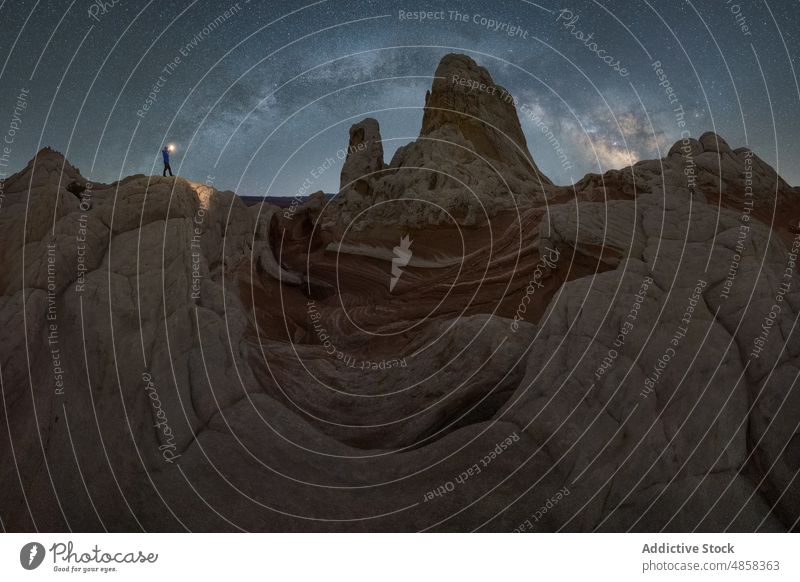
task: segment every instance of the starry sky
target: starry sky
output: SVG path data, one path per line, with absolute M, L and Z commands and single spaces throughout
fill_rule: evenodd
M 800 186 L 800 61 L 800 0 L 703 0 L 659 2 L 655 0 L 451 2 L 340 0 L 315 1 L 149 0 L 0 0 L 0 132 L 11 139 L 6 152 L 12 170 L 20 168 L 45 144 L 60 151 L 91 180 L 110 182 L 134 173 L 161 173 L 160 147 L 174 142 L 173 169 L 187 178 L 246 195 L 294 196 L 314 169 L 331 157 L 335 164 L 312 179 L 311 191 L 336 192 L 350 125 L 369 115 L 380 120 L 387 163 L 396 149 L 418 136 L 425 94 L 440 58 L 451 51 L 469 54 L 534 115 L 520 116 L 536 164 L 556 183 L 569 184 L 588 173 L 622 167 L 636 160 L 663 156 L 685 129 L 694 137 L 712 129 L 735 147 L 750 146 L 791 184 Z M 437 11 L 437 17 L 420 21 L 406 16 L 417 11 Z M 559 157 L 553 138 L 568 156 L 569 164 Z M 658 60 L 668 85 L 653 71 Z M 677 106 L 682 108 L 685 128 L 678 125 Z M 19 109 L 19 94 L 24 91 L 25 109 Z

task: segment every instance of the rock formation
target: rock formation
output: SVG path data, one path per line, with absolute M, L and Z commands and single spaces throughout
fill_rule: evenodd
M 489 72 L 464 54 L 449 54 L 442 59 L 436 71 L 432 89 L 426 94 L 425 109 L 420 136 L 429 139 L 440 139 L 455 133 L 459 141 L 487 160 L 506 167 L 522 169 L 533 182 L 551 183 L 537 168 L 527 147 L 527 142 L 521 128 L 512 96 L 504 87 L 495 84 Z M 453 143 L 452 138 L 445 141 Z
M 373 195 L 373 183 L 380 178 L 380 173 L 385 167 L 382 143 L 378 121 L 372 118 L 367 118 L 352 126 L 350 130 L 350 138 L 347 150 L 347 156 L 341 174 L 341 182 L 340 191 L 344 193 L 353 191 L 360 195 L 369 197 Z
M 800 369 L 800 347 L 794 327 L 800 307 L 797 249 L 798 193 L 749 150 L 732 150 L 714 134 L 676 144 L 665 158 L 586 178 L 568 190 L 552 185 L 533 163 L 512 106 L 485 91 L 452 82 L 454 74 L 494 86 L 489 74 L 466 57 L 451 54 L 443 60 L 427 102 L 421 135 L 385 166 L 377 122 L 369 119 L 352 127 L 340 196 L 327 203 L 321 193 L 291 212 L 264 204 L 247 208 L 236 195 L 180 178 L 132 176 L 114 184 L 91 184 L 57 152 L 46 149 L 6 182 L 0 215 L 0 376 L 4 413 L 0 419 L 0 519 L 8 531 L 418 531 L 784 531 L 796 529 L 800 512 L 800 392 L 794 389 Z M 412 258 L 399 267 L 391 250 L 407 236 Z
M 348 159 L 343 176 L 343 194 L 335 203 L 342 210 L 331 219 L 330 224 L 348 223 L 366 208 L 370 208 L 370 221 L 396 225 L 400 221 L 411 227 L 433 223 L 484 224 L 499 211 L 509 210 L 543 200 L 544 192 L 551 182 L 534 163 L 520 125 L 512 95 L 501 86 L 495 84 L 489 72 L 465 55 L 451 54 L 444 57 L 437 68 L 432 88 L 426 96 L 422 126 L 418 140 L 398 149 L 388 167 L 383 172 L 383 151 L 372 144 L 367 151 Z M 379 143 L 380 135 L 376 120 L 367 119 L 351 127 L 350 147 L 362 140 L 369 144 Z M 361 187 L 344 186 L 359 177 Z

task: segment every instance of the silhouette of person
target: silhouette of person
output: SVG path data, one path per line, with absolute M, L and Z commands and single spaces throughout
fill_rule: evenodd
M 171 169 L 169 157 L 169 149 L 165 146 L 162 150 L 162 154 L 164 165 L 164 169 L 162 175 L 166 176 L 167 171 L 169 171 L 169 176 L 173 176 Z

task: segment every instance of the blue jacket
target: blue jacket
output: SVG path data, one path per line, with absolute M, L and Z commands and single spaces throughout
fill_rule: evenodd
M 169 154 L 168 150 L 164 149 L 162 152 L 163 160 L 165 164 L 169 164 Z

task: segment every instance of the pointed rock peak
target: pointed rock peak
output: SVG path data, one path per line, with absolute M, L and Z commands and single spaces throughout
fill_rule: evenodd
M 27 174 L 34 173 L 34 177 L 33 181 L 34 185 L 44 182 L 60 182 L 62 186 L 66 187 L 73 182 L 80 184 L 85 184 L 86 180 L 80 173 L 80 171 L 69 163 L 61 152 L 46 146 L 38 151 L 36 155 L 32 158 L 20 172 L 15 175 L 17 177 L 23 176 Z
M 440 131 L 455 129 L 469 142 L 477 153 L 492 160 L 514 165 L 520 164 L 536 171 L 545 183 L 550 183 L 535 166 L 519 121 L 514 97 L 503 87 L 495 83 L 487 69 L 479 65 L 471 58 L 462 54 L 448 54 L 442 58 L 437 68 L 431 90 L 426 96 L 425 108 L 420 136 L 430 136 Z
M 56 166 L 61 167 L 62 165 L 66 168 L 68 167 L 78 173 L 78 170 L 70 164 L 62 153 L 48 146 L 45 146 L 39 150 L 35 156 L 29 161 L 28 166 L 31 166 L 35 160 L 37 166 L 41 165 L 49 167 Z
M 377 173 L 385 168 L 381 135 L 378 121 L 373 118 L 367 118 L 355 124 L 350 129 L 346 159 L 342 169 L 340 180 L 340 191 L 355 191 L 363 195 L 369 195 L 372 191 L 372 182 L 381 176 Z
M 504 130 L 510 128 L 510 136 L 518 143 L 524 143 L 512 98 L 505 89 L 495 84 L 488 70 L 480 66 L 471 58 L 462 54 L 449 54 L 442 58 L 436 70 L 431 90 L 426 96 L 426 100 L 421 135 L 426 136 L 447 124 L 461 124 L 473 122 L 482 122 L 486 125 L 494 125 Z M 512 122 L 516 120 L 516 128 Z

